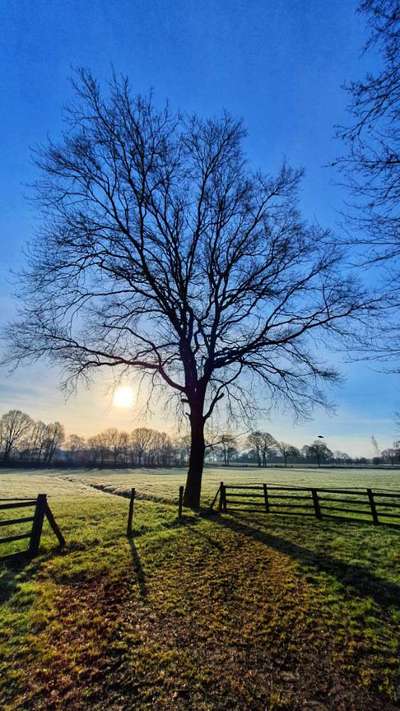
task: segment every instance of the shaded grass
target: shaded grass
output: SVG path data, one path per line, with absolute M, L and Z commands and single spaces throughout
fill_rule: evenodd
M 186 516 L 183 524 L 177 523 L 175 507 L 151 501 L 137 501 L 134 522 L 135 537 L 129 542 L 124 535 L 128 502 L 122 498 L 89 490 L 74 496 L 70 493 L 58 495 L 54 489 L 51 506 L 69 545 L 59 554 L 50 532 L 46 527 L 40 557 L 28 564 L 1 567 L 0 587 L 3 601 L 0 617 L 0 706 L 5 709 L 84 708 L 96 709 L 319 709 L 398 709 L 400 606 L 400 531 L 354 524 L 246 514 Z

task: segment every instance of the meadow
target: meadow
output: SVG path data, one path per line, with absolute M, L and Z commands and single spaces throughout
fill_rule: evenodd
M 0 497 L 46 494 L 68 544 L 62 553 L 46 524 L 40 555 L 30 562 L 4 565 L 0 568 L 0 708 L 13 709 L 233 709 L 400 709 L 400 528 L 342 521 L 254 514 L 215 515 L 186 513 L 183 521 L 177 521 L 176 496 L 186 474 L 183 470 L 62 471 L 20 472 L 3 470 L 0 474 Z M 204 504 L 213 497 L 220 481 L 233 481 L 400 488 L 400 472 L 361 470 L 230 470 L 208 468 L 205 473 Z M 128 500 L 92 487 L 95 483 L 115 489 L 135 486 L 141 498 L 136 502 L 133 540 L 125 538 Z
M 266 468 L 250 467 L 240 468 L 207 466 L 204 471 L 202 492 L 203 504 L 207 505 L 213 498 L 221 482 L 235 484 L 246 483 L 251 484 L 263 482 L 274 484 L 301 486 L 342 487 L 396 489 L 400 490 L 400 469 L 371 469 L 312 467 L 298 468 L 270 467 Z M 56 470 L 52 473 L 57 476 L 65 476 L 81 485 L 94 483 L 108 485 L 116 489 L 134 487 L 141 494 L 171 501 L 177 500 L 179 487 L 185 484 L 186 473 L 184 468 L 171 469 L 167 469 L 67 470 L 63 472 Z

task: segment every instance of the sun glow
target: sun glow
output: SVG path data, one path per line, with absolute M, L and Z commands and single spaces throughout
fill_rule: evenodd
M 121 386 L 123 385 L 117 387 L 114 393 L 113 398 L 113 405 L 120 408 L 131 408 L 134 403 L 134 393 L 132 387 L 128 386 Z

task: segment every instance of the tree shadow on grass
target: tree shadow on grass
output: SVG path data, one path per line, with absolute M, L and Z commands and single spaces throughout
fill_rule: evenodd
M 148 591 L 146 581 L 146 577 L 141 561 L 138 551 L 134 542 L 133 538 L 129 538 L 129 544 L 132 558 L 134 573 L 135 571 L 138 584 L 140 596 L 142 600 L 146 600 L 148 596 Z
M 400 609 L 400 586 L 377 576 L 362 565 L 354 564 L 348 564 L 344 561 L 314 551 L 287 540 L 283 537 L 277 536 L 249 525 L 247 521 L 234 519 L 232 513 L 228 518 L 217 516 L 213 518 L 214 523 L 221 526 L 250 537 L 264 544 L 297 560 L 306 565 L 335 577 L 341 583 L 354 589 L 358 595 L 373 598 L 375 602 L 383 608 L 395 607 Z

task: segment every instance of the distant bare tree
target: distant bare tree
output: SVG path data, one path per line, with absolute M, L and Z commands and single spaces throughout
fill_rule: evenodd
M 67 131 L 59 144 L 51 142 L 36 154 L 43 178 L 38 182 L 38 196 L 43 214 L 43 230 L 31 250 L 30 268 L 21 278 L 24 303 L 19 320 L 9 328 L 10 359 L 14 362 L 45 356 L 62 366 L 70 383 L 102 367 L 137 370 L 154 385 L 164 385 L 188 406 L 191 434 L 191 452 L 185 492 L 185 505 L 199 507 L 205 447 L 204 426 L 224 394 L 228 405 L 248 414 L 256 401 L 252 382 L 264 386 L 263 400 L 283 399 L 300 415 L 325 402 L 320 385 L 335 379 L 335 370 L 319 362 L 312 338 L 350 333 L 349 322 L 364 312 L 365 296 L 342 271 L 342 253 L 329 233 L 302 220 L 296 204 L 301 173 L 284 165 L 275 177 L 251 172 L 242 152 L 243 126 L 225 113 L 219 120 L 173 115 L 168 108 L 157 110 L 150 99 L 130 96 L 127 80 L 112 80 L 109 97 L 105 99 L 92 75 L 82 70 L 76 85 L 77 102 L 69 109 Z
M 266 466 L 267 460 L 273 451 L 273 450 L 277 448 L 277 443 L 274 437 L 270 433 L 259 431 L 254 431 L 247 437 L 248 444 L 255 450 L 258 466 Z
M 149 428 L 141 427 L 132 431 L 130 437 L 130 445 L 136 465 L 143 466 L 145 455 L 149 453 L 152 443 L 155 431 Z
M 150 454 L 153 465 L 169 466 L 171 464 L 172 452 L 172 445 L 170 437 L 164 432 L 153 431 L 153 437 L 151 443 L 151 449 Z
M 333 453 L 335 463 L 339 463 L 343 464 L 351 462 L 352 458 L 348 453 L 342 451 L 336 450 Z
M 266 466 L 267 460 L 271 457 L 273 452 L 277 450 L 277 443 L 274 437 L 270 433 L 266 432 L 261 432 L 261 448 L 262 462 L 264 467 Z
M 19 410 L 11 410 L 0 418 L 0 451 L 4 462 L 9 462 L 12 451 L 16 450 L 21 443 L 27 436 L 34 424 L 32 419 L 25 413 Z
M 123 437 L 121 441 L 121 433 L 115 428 L 109 428 L 102 433 L 102 437 L 104 442 L 104 445 L 111 457 L 113 465 L 116 466 L 119 457 L 121 453 L 121 446 L 123 443 Z
M 305 457 L 316 461 L 319 468 L 322 462 L 332 458 L 333 454 L 331 450 L 323 442 L 315 441 L 310 445 L 303 446 L 303 450 Z
M 86 443 L 84 437 L 80 436 L 76 434 L 70 434 L 65 444 L 65 449 L 73 453 L 84 449 Z
M 63 442 L 65 438 L 65 434 L 63 425 L 57 422 L 46 425 L 46 433 L 44 441 L 43 462 L 47 465 L 51 464 L 53 460 L 57 450 Z
M 385 461 L 389 461 L 390 465 L 394 465 L 396 461 L 399 461 L 399 456 L 400 452 L 398 448 L 394 446 L 394 447 L 386 449 L 381 452 L 382 459 Z
M 72 433 L 68 437 L 63 448 L 67 451 L 69 459 L 74 463 L 83 463 L 86 458 L 86 442 L 85 438 L 79 435 Z
M 29 456 L 33 460 L 39 463 L 42 461 L 43 456 L 45 449 L 45 445 L 47 437 L 47 427 L 45 423 L 41 421 L 38 421 L 34 423 L 30 436 Z
M 225 465 L 229 465 L 232 457 L 237 451 L 236 442 L 236 437 L 229 433 L 223 433 L 220 440 L 220 445 L 222 453 L 223 459 Z
M 104 463 L 107 452 L 106 444 L 101 434 L 97 434 L 89 438 L 87 442 L 90 456 L 90 461 L 92 465 L 98 465 L 102 467 Z
M 289 457 L 299 457 L 300 453 L 299 449 L 294 446 L 282 441 L 277 441 L 276 446 L 283 458 L 285 467 L 287 467 Z
M 259 431 L 255 431 L 250 433 L 247 439 L 249 446 L 253 448 L 255 453 L 258 466 L 261 467 L 262 459 L 261 455 L 262 449 L 262 433 Z

